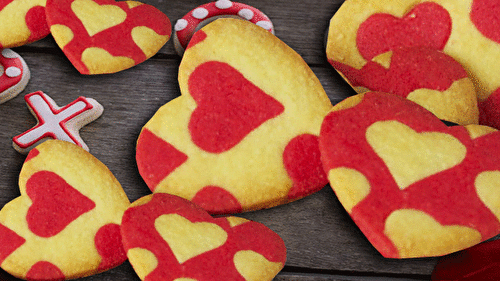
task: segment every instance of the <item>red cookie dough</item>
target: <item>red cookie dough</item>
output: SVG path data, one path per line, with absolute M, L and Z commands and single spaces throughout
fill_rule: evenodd
M 204 210 L 189 201 L 176 196 L 163 193 L 156 193 L 142 198 L 133 203 L 124 215 L 121 227 L 123 242 L 128 258 L 141 280 L 186 280 L 209 281 L 227 280 L 244 281 L 253 280 L 257 281 L 272 280 L 284 266 L 286 259 L 286 248 L 281 238 L 270 229 L 259 223 L 236 217 L 229 217 L 213 218 Z
M 474 125 L 448 127 L 431 113 L 413 102 L 395 95 L 369 92 L 349 98 L 335 106 L 333 111 L 324 120 L 319 141 L 324 167 L 332 187 L 341 202 L 354 221 L 372 244 L 384 257 L 397 258 L 423 257 L 444 255 L 475 245 L 500 233 L 500 205 L 497 199 L 500 194 L 500 165 L 497 156 L 500 151 L 500 132 L 490 127 Z
M 37 41 L 45 37 L 49 34 L 49 29 L 47 25 L 45 13 L 45 0 L 5 0 L 0 2 L 0 26 L 2 27 L 0 30 L 0 49 L 16 47 Z
M 500 99 L 498 95 L 500 87 L 498 76 L 500 68 L 496 61 L 500 60 L 500 33 L 496 27 L 499 21 L 500 3 L 495 0 L 466 0 L 462 1 L 446 0 L 432 0 L 428 1 L 412 0 L 385 0 L 381 1 L 359 0 L 351 0 L 345 2 L 331 19 L 326 50 L 328 59 L 336 67 L 341 64 L 354 69 L 361 70 L 366 64 L 379 55 L 403 47 L 415 47 L 422 46 L 442 51 L 453 58 L 465 68 L 474 83 L 479 104 L 479 124 L 500 128 Z
M 21 170 L 19 182 L 21 196 L 7 203 L 0 211 L 0 267 L 17 278 L 29 280 L 64 280 L 87 276 L 104 271 L 119 265 L 127 259 L 121 241 L 120 226 L 122 214 L 131 205 L 121 186 L 106 166 L 81 148 L 69 142 L 57 140 L 49 140 L 38 146 L 29 153 Z
M 169 40 L 171 33 L 171 25 L 167 16 L 153 6 L 134 1 L 92 0 L 47 0 L 46 8 L 47 20 L 52 34 L 56 42 L 78 71 L 83 74 L 99 74 L 112 73 L 127 69 L 140 63 L 153 56 Z
M 202 27 L 215 19 L 223 17 L 230 17 L 244 19 L 249 21 L 265 29 L 274 34 L 274 27 L 270 19 L 263 13 L 259 10 L 251 6 L 242 3 L 234 2 L 227 0 L 217 0 L 219 1 L 212 2 L 199 6 L 188 13 L 182 18 L 177 21 L 174 27 L 174 46 L 178 54 L 182 56 L 183 53 L 194 33 Z
M 323 188 L 328 183 L 321 164 L 317 138 L 322 120 L 332 106 L 319 81 L 300 56 L 269 32 L 248 21 L 235 19 L 219 19 L 207 25 L 195 34 L 184 56 L 179 69 L 179 79 L 182 95 L 163 106 L 143 128 L 138 140 L 136 156 L 139 172 L 152 191 L 169 193 L 191 200 L 211 213 L 224 214 L 267 208 L 299 199 Z

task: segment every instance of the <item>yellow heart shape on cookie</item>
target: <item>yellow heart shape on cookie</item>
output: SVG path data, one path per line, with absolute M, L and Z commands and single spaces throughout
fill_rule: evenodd
M 117 6 L 113 5 L 101 5 L 91 0 L 74 0 L 71 5 L 71 9 L 82 23 L 88 33 L 91 37 L 100 32 L 120 24 L 125 21 L 127 14 L 124 10 Z M 104 17 L 101 15 L 107 15 Z
M 215 224 L 207 222 L 201 222 L 193 223 L 181 216 L 176 214 L 167 214 L 159 217 L 155 220 L 155 227 L 162 237 L 170 246 L 179 263 L 181 264 L 194 257 L 219 247 L 225 243 L 227 239 L 227 232 L 219 226 Z M 177 226 L 175 228 L 171 227 L 173 225 Z
M 391 172 L 400 189 L 405 189 L 413 183 L 439 172 L 453 167 L 461 162 L 465 157 L 467 151 L 464 145 L 452 135 L 438 132 L 425 132 L 419 133 L 407 126 L 397 121 L 380 121 L 373 124 L 367 129 L 366 138 L 368 142 L 374 150 L 383 160 Z M 408 159 L 402 162 L 401 159 Z

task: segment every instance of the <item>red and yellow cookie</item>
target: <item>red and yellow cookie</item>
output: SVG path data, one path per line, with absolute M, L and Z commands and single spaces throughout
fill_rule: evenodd
M 28 155 L 20 173 L 19 184 L 21 195 L 8 203 L 0 210 L 0 265 L 2 269 L 19 278 L 30 280 L 63 280 L 86 276 L 98 273 L 119 265 L 127 259 L 121 243 L 120 224 L 123 213 L 131 205 L 119 183 L 107 167 L 82 148 L 69 142 L 54 140 L 49 140 L 33 149 Z
M 373 245 L 383 256 L 393 258 L 422 257 L 443 255 L 469 247 L 500 233 L 500 165 L 497 156 L 500 151 L 500 132 L 490 127 L 474 125 L 448 127 L 431 113 L 413 102 L 395 95 L 371 92 L 349 98 L 335 106 L 333 111 L 327 115 L 321 128 L 320 145 L 323 161 L 331 186 L 348 213 Z
M 0 2 L 0 27 L 0 49 L 16 47 L 37 41 L 45 37 L 49 34 L 49 29 L 46 21 L 45 8 L 46 0 L 4 0 Z
M 441 119 L 462 125 L 477 124 L 479 120 L 479 113 L 474 85 L 464 68 L 454 59 L 442 52 L 435 49 L 424 47 L 411 47 L 407 48 L 398 48 L 376 56 L 368 62 L 359 70 L 331 60 L 333 65 L 359 93 L 370 91 L 377 91 L 399 95 L 415 102 L 432 112 Z
M 163 106 L 144 127 L 138 139 L 136 159 L 140 173 L 152 191 L 170 193 L 191 200 L 212 213 L 232 213 L 271 207 L 298 199 L 319 190 L 327 183 L 326 176 L 322 170 L 317 139 L 322 120 L 332 106 L 329 99 L 317 78 L 300 56 L 269 32 L 248 21 L 235 19 L 219 19 L 206 26 L 194 35 L 180 65 L 179 78 L 182 95 Z
M 252 280 L 257 281 L 272 280 L 284 266 L 286 259 L 286 248 L 281 238 L 270 229 L 259 223 L 236 217 L 213 218 L 204 210 L 189 201 L 176 196 L 163 193 L 156 193 L 142 198 L 133 203 L 124 215 L 121 227 L 123 242 L 128 258 L 141 280 L 186 280 L 209 281 L 225 280 L 246 281 Z
M 327 56 L 332 65 L 359 70 L 379 55 L 401 47 L 427 47 L 442 51 L 452 57 L 464 66 L 475 85 L 479 102 L 480 116 L 480 124 L 487 125 L 500 128 L 500 80 L 496 78 L 500 72 L 500 66 L 496 63 L 500 58 L 500 37 L 497 26 L 499 21 L 500 2 L 493 0 L 466 0 L 462 1 L 444 0 L 388 0 L 380 1 L 358 0 L 351 0 L 345 2 L 331 19 L 327 47 Z
M 46 6 L 47 21 L 51 32 L 56 42 L 79 72 L 83 74 L 99 74 L 112 73 L 127 69 L 140 63 L 153 56 L 169 40 L 171 33 L 171 25 L 167 16 L 153 6 L 134 1 L 124 1 L 116 2 L 112 0 L 48 0 Z

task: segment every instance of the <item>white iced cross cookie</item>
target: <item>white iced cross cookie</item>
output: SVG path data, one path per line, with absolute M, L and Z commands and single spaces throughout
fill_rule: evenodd
M 0 104 L 5 102 L 13 98 L 23 91 L 28 83 L 30 76 L 30 72 L 26 63 L 19 55 L 10 49 L 2 49 L 0 56 Z
M 13 138 L 13 147 L 21 153 L 26 154 L 34 147 L 46 140 L 51 139 L 57 139 L 74 143 L 88 151 L 88 146 L 84 143 L 79 134 L 79 129 L 98 118 L 103 113 L 103 107 L 94 99 L 84 97 L 80 97 L 64 107 L 59 107 L 49 96 L 42 92 L 38 91 L 25 96 L 25 100 L 31 112 L 38 121 L 37 125 L 25 132 Z

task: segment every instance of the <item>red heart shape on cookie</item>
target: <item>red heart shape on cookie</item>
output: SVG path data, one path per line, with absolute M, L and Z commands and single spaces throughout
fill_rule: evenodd
M 193 142 L 206 151 L 214 153 L 218 153 L 229 150 L 242 140 L 245 136 L 266 121 L 279 115 L 284 111 L 283 105 L 278 101 L 264 92 L 249 81 L 239 72 L 229 65 L 221 62 L 212 61 L 199 65 L 189 78 L 189 91 L 198 105 L 193 112 L 188 126 L 192 136 Z
M 473 0 L 470 13 L 470 18 L 476 28 L 486 37 L 500 44 L 500 32 L 497 27 L 500 25 L 500 18 L 498 15 L 500 12 L 500 2 L 493 0 Z
M 325 118 L 320 135 L 320 145 L 323 163 L 332 187 L 351 217 L 378 251 L 385 257 L 397 258 L 435 256 L 443 255 L 469 247 L 497 235 L 500 231 L 500 210 L 497 199 L 500 194 L 500 165 L 496 156 L 500 151 L 500 133 L 493 128 L 475 125 L 448 127 L 432 114 L 416 104 L 395 95 L 379 93 L 368 93 L 350 98 L 341 103 Z
M 112 0 L 48 0 L 46 6 L 47 21 L 53 36 L 59 46 L 81 74 L 92 74 L 113 73 L 129 68 L 142 62 L 154 55 L 168 40 L 171 34 L 171 25 L 167 16 L 153 6 L 134 1 L 116 2 Z
M 417 5 L 405 15 L 401 19 L 390 14 L 378 13 L 371 16 L 359 26 L 356 39 L 358 49 L 361 54 L 366 60 L 370 60 L 375 56 L 400 47 L 415 47 L 417 46 L 428 47 L 440 50 L 445 46 L 451 33 L 452 21 L 447 10 L 438 4 L 431 2 L 425 2 Z
M 213 218 L 205 211 L 191 202 L 176 196 L 162 193 L 157 193 L 142 198 L 133 203 L 129 209 L 124 213 L 121 229 L 124 246 L 130 261 L 141 280 L 197 280 L 201 281 L 230 280 L 271 280 L 284 266 L 286 259 L 286 248 L 281 238 L 271 230 L 259 223 L 236 217 Z
M 120 226 L 122 215 L 130 204 L 127 197 L 117 180 L 105 166 L 83 149 L 69 142 L 50 139 L 31 150 L 21 170 L 19 183 L 21 195 L 4 206 L 0 212 L 0 244 L 5 246 L 0 247 L 0 267 L 16 277 L 29 280 L 63 280 L 91 275 L 114 267 L 127 260 L 121 241 Z
M 317 137 L 322 120 L 331 107 L 331 103 L 317 78 L 300 56 L 269 32 L 247 21 L 234 19 L 219 19 L 207 25 L 194 35 L 183 57 L 179 70 L 179 82 L 182 95 L 163 106 L 144 127 L 138 139 L 136 156 L 139 172 L 152 191 L 169 193 L 191 200 L 211 213 L 232 213 L 271 207 L 301 198 L 321 189 L 327 182 L 321 163 Z

